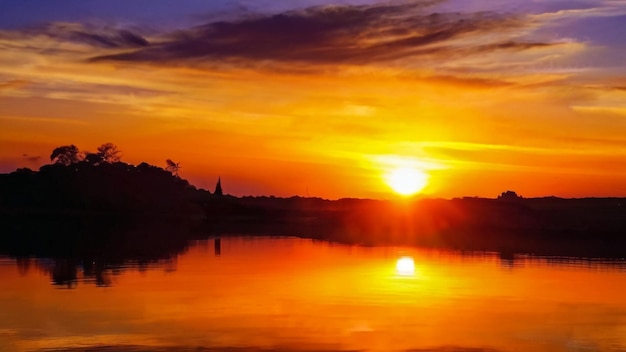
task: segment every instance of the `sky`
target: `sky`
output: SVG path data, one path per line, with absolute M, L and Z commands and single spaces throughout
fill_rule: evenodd
M 144 161 L 164 168 L 166 158 L 181 163 L 180 175 L 198 187 L 212 190 L 219 176 L 226 194 L 255 195 L 384 198 L 394 197 L 384 178 L 396 168 L 414 168 L 429 176 L 423 197 L 495 196 L 510 189 L 525 197 L 557 195 L 563 197 L 626 196 L 626 0 L 567 1 L 527 0 L 494 1 L 482 0 L 419 1 L 231 0 L 0 0 L 0 172 L 10 172 L 20 167 L 37 168 L 49 162 L 53 148 L 73 143 L 85 152 L 109 141 L 117 145 L 125 162 L 136 164 Z

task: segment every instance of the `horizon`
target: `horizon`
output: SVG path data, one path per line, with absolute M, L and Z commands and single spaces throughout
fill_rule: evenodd
M 274 1 L 186 1 L 84 2 L 69 0 L 46 3 L 10 0 L 1 6 L 0 25 L 0 173 L 7 173 L 22 167 L 36 169 L 50 162 L 48 157 L 54 148 L 72 143 L 85 151 L 94 151 L 101 142 L 111 141 L 119 147 L 124 162 L 136 165 L 143 161 L 162 168 L 168 158 L 182 164 L 181 177 L 197 187 L 212 191 L 219 175 L 225 181 L 225 192 L 237 196 L 256 196 L 382 199 L 399 197 L 389 184 L 389 174 L 399 169 L 413 169 L 412 178 L 423 178 L 423 184 L 411 191 L 423 198 L 495 197 L 509 189 L 526 198 L 555 197 L 565 198 L 626 197 L 626 145 L 624 140 L 626 105 L 626 38 L 621 35 L 626 5 L 609 1 L 552 2 L 412 1 L 397 3 L 362 0 L 329 2 L 325 0 Z
M 407 202 L 427 200 L 449 200 L 478 199 L 497 200 L 508 195 L 518 199 L 540 199 L 553 198 L 565 200 L 598 199 L 626 199 L 626 197 L 607 196 L 605 197 L 592 196 L 578 197 L 562 197 L 555 195 L 545 195 L 529 197 L 519 194 L 513 190 L 507 189 L 494 197 L 488 196 L 466 195 L 450 197 L 439 197 L 427 196 L 421 193 L 409 195 L 395 194 L 387 198 L 367 198 L 351 197 L 327 198 L 316 196 L 292 194 L 294 195 L 277 196 L 272 194 L 232 194 L 228 192 L 224 192 L 224 196 L 231 196 L 237 198 L 265 198 L 288 199 L 293 198 L 316 199 L 328 201 L 354 200 L 396 202 Z M 178 169 L 174 171 L 164 167 L 143 162 L 137 164 L 127 163 L 122 160 L 117 160 L 113 163 L 121 163 L 135 167 L 145 164 L 162 169 L 164 171 L 170 172 L 175 177 L 186 182 L 197 190 L 206 191 L 213 195 L 219 182 L 221 191 L 221 176 L 218 175 L 213 187 L 199 187 L 178 174 Z M 35 170 L 27 167 L 18 169 L 8 173 L 0 173 L 0 175 L 17 172 L 21 169 L 27 169 L 33 172 L 40 172 L 41 167 L 58 164 L 64 165 L 55 161 L 41 166 Z M 77 162 L 87 162 L 84 158 Z M 98 164 L 91 164 L 92 167 L 98 167 Z M 110 162 L 103 162 L 106 164 L 112 163 Z M 73 164 L 63 166 L 68 167 Z

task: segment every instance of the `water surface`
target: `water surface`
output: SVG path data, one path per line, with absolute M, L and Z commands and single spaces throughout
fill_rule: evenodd
M 295 238 L 231 238 L 193 242 L 186 252 L 171 259 L 147 263 L 132 262 L 114 266 L 86 260 L 5 258 L 0 259 L 0 350 L 25 351 L 48 349 L 82 349 L 89 346 L 100 346 L 102 350 L 182 350 L 201 347 L 211 350 L 329 351 L 346 350 L 384 351 L 626 351 L 626 274 L 624 262 L 566 258 L 502 257 L 495 253 L 463 253 L 413 248 L 348 246 Z M 414 272 L 398 271 L 396 265 L 400 257 L 411 257 L 415 264 Z

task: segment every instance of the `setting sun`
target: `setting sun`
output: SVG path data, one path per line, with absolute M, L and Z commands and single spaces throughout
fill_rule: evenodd
M 404 196 L 409 196 L 417 193 L 423 190 L 426 186 L 428 182 L 428 175 L 422 171 L 414 168 L 402 167 L 394 170 L 389 173 L 386 179 L 387 184 L 397 193 Z

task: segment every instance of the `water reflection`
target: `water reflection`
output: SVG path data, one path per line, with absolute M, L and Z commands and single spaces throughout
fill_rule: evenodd
M 221 239 L 219 238 L 215 238 L 214 241 L 214 255 L 216 256 L 220 256 L 221 254 Z
M 185 350 L 222 351 L 503 351 L 617 351 L 626 349 L 626 305 L 621 294 L 626 290 L 626 267 L 622 261 L 572 258 L 535 257 L 526 255 L 503 256 L 499 253 L 455 252 L 413 248 L 349 246 L 295 238 L 261 238 L 223 237 L 191 242 L 186 250 L 170 258 L 153 261 L 127 260 L 120 264 L 94 259 L 0 258 L 0 275 L 3 279 L 3 288 L 0 292 L 0 346 L 12 351 L 53 349 L 78 351 L 92 345 L 95 351 L 181 351 Z M 57 290 L 69 286 L 74 290 Z
M 509 269 L 513 269 L 516 265 L 515 258 L 515 254 L 510 252 L 501 252 L 497 254 L 499 254 L 500 264 L 503 268 Z
M 398 275 L 403 276 L 414 276 L 415 274 L 415 266 L 414 261 L 412 257 L 404 256 L 398 259 L 396 263 L 396 271 Z
M 582 268 L 590 270 L 609 271 L 626 271 L 626 258 L 596 258 L 576 257 L 554 256 L 538 256 L 527 254 L 515 254 L 491 253 L 487 252 L 479 256 L 485 258 L 497 255 L 500 261 L 500 265 L 504 268 L 511 269 L 522 268 L 527 265 L 548 265 L 558 267 L 572 268 L 573 267 Z M 465 255 L 475 256 L 476 254 L 466 254 Z
M 107 287 L 113 285 L 114 277 L 120 275 L 125 271 L 135 269 L 140 272 L 145 272 L 150 269 L 161 269 L 164 271 L 176 271 L 176 260 L 172 259 L 149 262 L 137 261 L 130 261 L 120 264 L 108 264 L 103 261 L 99 261 L 86 259 L 79 260 L 70 258 L 26 258 L 22 257 L 14 259 L 15 265 L 20 276 L 27 276 L 33 267 L 38 271 L 49 276 L 51 285 L 60 288 L 76 288 L 79 283 L 86 284 L 93 284 L 98 287 Z
M 21 256 L 13 258 L 19 276 L 27 276 L 33 267 L 49 276 L 51 285 L 60 288 L 76 288 L 78 283 L 87 284 L 92 284 L 98 287 L 107 287 L 114 284 L 114 278 L 127 270 L 134 270 L 144 273 L 150 270 L 161 270 L 165 272 L 173 272 L 177 270 L 177 256 L 169 257 L 162 259 L 141 260 L 131 259 L 113 261 L 101 258 L 34 258 Z M 431 256 L 437 253 L 438 259 L 450 260 L 452 258 L 468 264 L 479 262 L 498 263 L 503 269 L 516 270 L 529 266 L 552 266 L 563 269 L 580 268 L 588 270 L 607 271 L 626 271 L 626 260 L 608 258 L 547 257 L 506 253 L 428 250 L 421 250 Z M 402 255 L 395 262 L 395 274 L 402 277 L 414 277 L 416 273 L 416 266 L 414 257 Z M 218 237 L 211 240 L 190 241 L 189 245 L 198 248 L 208 248 L 212 241 L 213 254 L 216 258 L 222 255 L 222 239 Z M 369 247 L 349 246 L 321 241 L 311 240 L 311 242 L 327 247 L 350 248 L 350 252 L 367 249 Z M 257 237 L 232 237 L 228 240 L 229 246 L 237 239 L 245 238 L 245 242 L 254 243 L 260 239 Z M 188 250 L 186 245 L 183 250 Z
M 16 221 L 8 230 L 16 232 L 0 239 L 0 253 L 15 257 L 15 264 L 20 275 L 28 276 L 32 267 L 49 276 L 51 284 L 58 288 L 76 288 L 79 283 L 93 284 L 98 287 L 108 287 L 114 284 L 114 278 L 129 268 L 145 273 L 152 268 L 162 268 L 166 271 L 175 271 L 177 256 L 185 252 L 189 244 L 188 240 L 194 236 L 187 223 L 174 220 L 154 219 L 133 220 L 127 219 L 99 217 L 79 217 L 74 219 L 70 217 L 42 216 L 23 223 Z
M 19 274 L 22 276 L 27 275 L 30 269 L 31 265 L 31 259 L 28 257 L 16 257 L 15 259 Z

